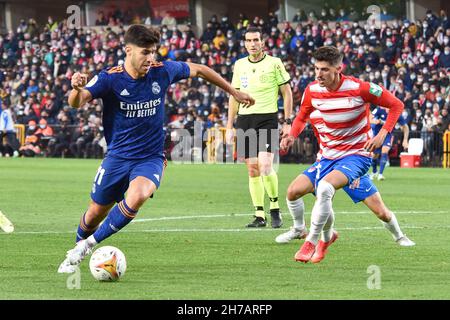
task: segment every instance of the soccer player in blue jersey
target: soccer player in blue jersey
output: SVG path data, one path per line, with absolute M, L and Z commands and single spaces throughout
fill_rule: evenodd
M 372 172 L 369 177 L 372 181 L 375 177 L 379 180 L 384 180 L 385 178 L 383 175 L 384 170 L 388 161 L 388 154 L 392 146 L 393 137 L 391 132 L 386 137 L 381 147 L 376 149 L 373 151 Z M 375 137 L 378 133 L 383 126 L 387 118 L 388 113 L 386 108 L 378 106 L 372 112 L 370 116 L 370 120 L 372 132 Z M 405 150 L 408 148 L 409 130 L 406 117 L 402 114 L 398 119 L 397 123 L 401 128 L 403 132 L 403 140 L 402 145 Z M 380 167 L 379 173 L 377 170 L 378 164 Z
M 126 57 L 125 64 L 102 71 L 87 83 L 87 76 L 76 72 L 71 79 L 73 89 L 70 93 L 68 100 L 71 107 L 78 108 L 93 99 L 101 98 L 103 102 L 103 124 L 108 151 L 95 176 L 91 193 L 91 201 L 87 211 L 82 215 L 76 236 L 76 246 L 67 252 L 66 258 L 58 269 L 58 273 L 73 273 L 84 258 L 89 255 L 97 244 L 125 227 L 137 214 L 139 209 L 144 203 L 159 187 L 166 161 L 163 154 L 164 134 L 163 128 L 164 118 L 164 104 L 166 91 L 169 86 L 177 81 L 191 77 L 200 77 L 221 88 L 230 94 L 238 101 L 246 105 L 254 105 L 254 100 L 249 95 L 235 89 L 212 69 L 198 64 L 168 61 L 164 62 L 156 62 L 155 57 L 160 35 L 158 30 L 141 25 L 131 25 L 124 36 Z

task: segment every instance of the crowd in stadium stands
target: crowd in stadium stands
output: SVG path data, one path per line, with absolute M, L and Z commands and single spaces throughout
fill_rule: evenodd
M 194 62 L 209 65 L 225 78 L 231 80 L 233 63 L 246 55 L 242 34 L 248 25 L 260 26 L 265 34 L 267 53 L 281 58 L 291 75 L 295 107 L 299 106 L 303 90 L 315 78 L 310 54 L 321 45 L 336 45 L 344 54 L 344 73 L 383 85 L 391 91 L 405 103 L 404 113 L 412 132 L 444 132 L 449 126 L 450 85 L 450 24 L 446 12 L 441 11 L 438 16 L 430 11 L 422 21 L 395 20 L 381 23 L 381 31 L 352 20 L 352 13 L 344 15 L 329 10 L 327 19 L 323 19 L 323 12 L 317 16 L 299 11 L 292 22 L 280 22 L 273 12 L 267 18 L 255 17 L 251 20 L 242 15 L 237 23 L 232 23 L 227 16 L 210 18 L 202 34 L 196 35 L 190 25 L 182 29 L 175 24 L 161 25 L 161 45 L 158 51 L 160 61 L 168 59 Z M 124 62 L 123 38 L 124 29 L 120 22 L 117 33 L 105 26 L 103 31 L 87 28 L 80 30 L 68 29 L 64 22 L 56 23 L 50 16 L 48 23 L 40 28 L 33 19 L 20 23 L 16 30 L 0 36 L 0 98 L 11 110 L 15 123 L 26 125 L 26 142 L 19 153 L 26 156 L 41 155 L 50 156 L 101 157 L 105 149 L 101 119 L 102 105 L 96 100 L 77 110 L 69 107 L 67 101 L 72 73 L 78 71 L 89 74 L 89 79 L 101 70 Z M 207 84 L 200 78 L 181 81 L 169 89 L 166 105 L 166 124 L 168 129 L 179 128 L 193 129 L 194 121 L 202 121 L 204 128 L 225 126 L 229 99 L 224 92 Z M 104 24 L 105 20 L 100 17 L 97 24 Z M 137 19 L 123 22 L 146 22 Z M 333 16 L 335 21 L 327 21 Z M 280 111 L 280 123 L 283 116 Z

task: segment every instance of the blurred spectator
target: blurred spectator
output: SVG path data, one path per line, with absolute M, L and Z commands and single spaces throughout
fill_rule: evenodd
M 7 105 L 0 100 L 0 105 L 1 109 L 0 118 L 0 156 L 8 156 L 12 155 L 15 157 L 19 156 L 18 150 L 20 146 L 16 136 L 16 132 L 15 125 L 11 111 Z
M 235 60 L 245 56 L 243 33 L 249 24 L 263 25 L 267 53 L 281 58 L 291 76 L 294 98 L 294 107 L 298 108 L 304 89 L 315 77 L 311 61 L 312 51 L 323 45 L 336 45 L 344 55 L 344 73 L 383 85 L 405 102 L 411 130 L 419 135 L 429 129 L 448 126 L 448 110 L 450 103 L 449 73 L 450 65 L 450 30 L 446 11 L 441 11 L 438 16 L 428 11 L 425 20 L 409 21 L 405 20 L 383 21 L 380 30 L 350 21 L 360 14 L 350 7 L 339 10 L 325 6 L 318 13 L 298 10 L 293 22 L 283 21 L 279 24 L 277 15 L 270 13 L 264 17 L 250 17 L 240 14 L 235 24 L 226 16 L 212 15 L 201 35 L 196 35 L 189 25 L 182 30 L 171 15 L 162 17 L 155 11 L 152 16 L 152 23 L 161 23 L 161 45 L 158 51 L 159 60 L 173 59 L 205 64 L 229 80 Z M 0 36 L 0 97 L 9 105 L 14 120 L 21 124 L 46 120 L 48 128 L 54 128 L 47 148 L 43 148 L 42 153 L 57 156 L 95 157 L 103 150 L 104 140 L 100 119 L 102 110 L 101 104 L 96 101 L 78 110 L 67 106 L 67 99 L 70 89 L 70 76 L 77 71 L 87 73 L 90 79 L 101 70 L 124 61 L 125 53 L 122 46 L 125 28 L 117 26 L 113 30 L 105 25 L 118 25 L 141 19 L 139 13 L 132 10 L 122 11 L 113 6 L 109 12 L 98 12 L 96 24 L 105 26 L 103 30 L 83 29 L 73 32 L 49 17 L 46 25 L 39 26 L 31 19 L 21 21 L 17 30 Z M 201 78 L 182 81 L 170 87 L 167 97 L 167 128 L 190 128 L 192 118 L 203 121 L 206 127 L 220 126 L 227 113 L 227 96 L 220 90 L 206 84 Z M 430 126 L 425 118 L 428 110 L 432 121 Z
M 162 18 L 161 24 L 163 25 L 172 26 L 177 24 L 176 19 L 168 12 L 167 11 L 164 15 L 163 20 Z

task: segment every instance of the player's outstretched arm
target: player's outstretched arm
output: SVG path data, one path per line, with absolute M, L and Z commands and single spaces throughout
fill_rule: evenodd
M 92 95 L 88 90 L 84 89 L 87 83 L 87 75 L 76 72 L 72 77 L 71 81 L 72 89 L 69 95 L 68 100 L 69 105 L 74 108 L 81 108 L 84 104 L 92 99 Z
M 190 69 L 190 77 L 200 77 L 217 86 L 218 86 L 230 94 L 235 98 L 237 102 L 244 104 L 244 108 L 253 105 L 255 102 L 253 98 L 249 95 L 234 88 L 224 79 L 216 72 L 210 68 L 206 66 L 198 64 L 192 63 L 187 63 Z

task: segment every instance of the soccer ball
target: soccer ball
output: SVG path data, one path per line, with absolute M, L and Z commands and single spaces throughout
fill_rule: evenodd
M 122 277 L 125 273 L 126 269 L 126 261 L 125 256 L 121 250 L 115 247 L 111 246 L 104 246 L 97 249 L 91 256 L 89 264 L 90 270 L 93 276 L 96 280 L 103 281 L 115 281 Z

